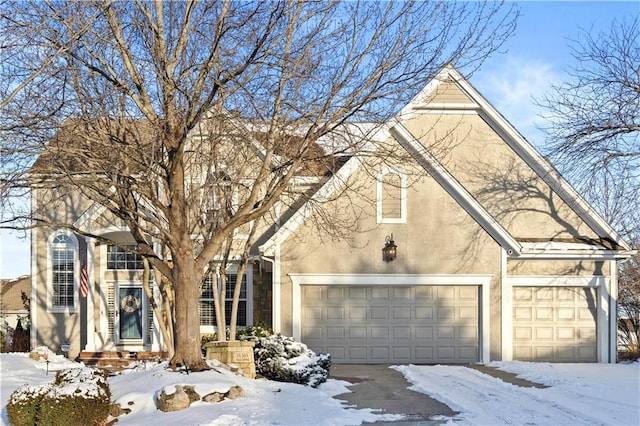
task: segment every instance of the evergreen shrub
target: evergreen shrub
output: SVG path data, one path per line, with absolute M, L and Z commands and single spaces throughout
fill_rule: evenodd
M 64 425 L 71 426 L 94 425 L 104 425 L 109 414 L 111 395 L 108 383 L 108 373 L 103 370 L 88 368 L 70 368 L 58 372 L 53 382 L 40 386 L 23 385 L 10 396 L 7 406 L 7 413 L 10 424 L 14 426 L 45 426 Z

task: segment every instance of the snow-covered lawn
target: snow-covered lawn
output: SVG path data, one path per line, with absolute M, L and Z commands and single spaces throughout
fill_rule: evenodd
M 462 414 L 449 421 L 453 424 L 584 424 L 640 425 L 640 363 L 611 365 L 603 364 L 560 364 L 500 362 L 491 365 L 517 374 L 524 378 L 549 385 L 546 389 L 524 388 L 513 386 L 474 370 L 459 366 L 396 366 L 413 384 L 412 389 L 432 395 Z M 190 375 L 168 371 L 161 364 L 142 368 L 109 379 L 114 401 L 132 410 L 130 414 L 121 416 L 117 425 L 353 425 L 380 420 L 391 420 L 395 417 L 347 407 L 332 396 L 347 392 L 346 382 L 331 379 L 316 389 L 300 385 L 261 380 L 252 380 L 236 376 L 223 370 L 215 370 Z M 0 402 L 2 406 L 0 424 L 7 425 L 6 404 L 11 393 L 25 382 L 34 385 L 48 383 L 54 376 L 53 370 L 82 366 L 59 356 L 51 356 L 46 375 L 47 364 L 43 361 L 33 361 L 25 354 L 1 354 L 0 359 Z M 174 384 L 192 384 L 201 395 L 216 391 L 226 392 L 232 385 L 240 385 L 246 393 L 245 397 L 214 403 L 195 402 L 186 411 L 164 413 L 156 409 L 155 399 L 162 389 L 173 389 Z

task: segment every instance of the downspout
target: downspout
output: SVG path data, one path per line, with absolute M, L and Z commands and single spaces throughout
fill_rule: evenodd
M 276 219 L 274 233 L 269 240 L 273 240 L 271 252 L 273 252 L 273 260 L 263 253 L 266 251 L 259 247 L 261 257 L 272 264 L 272 328 L 275 333 L 281 333 L 281 258 L 280 241 L 278 237 L 278 231 L 280 230 L 281 222 L 281 202 L 277 201 L 274 206 L 274 211 Z
M 609 356 L 608 363 L 617 363 L 617 334 L 618 312 L 618 308 L 617 304 L 618 300 L 618 262 L 613 259 L 610 263 L 610 280 L 609 303 Z
M 37 257 L 39 254 L 37 249 L 38 227 L 32 226 L 31 233 L 30 255 L 31 263 L 30 267 L 31 279 L 31 290 L 30 313 L 30 346 L 33 350 L 38 346 L 37 341 L 37 320 L 38 300 L 40 299 L 38 296 L 38 281 L 39 275 L 37 267 Z M 35 209 L 35 189 L 31 187 L 30 192 L 31 199 L 30 201 L 31 209 L 31 217 Z M 44 293 L 44 300 L 48 300 L 46 293 L 48 289 L 45 278 L 45 283 L 43 287 Z M 33 225 L 33 217 L 31 220 Z
M 280 324 L 281 319 L 280 310 L 280 303 L 279 303 L 281 291 L 280 286 L 280 278 L 279 255 L 279 248 L 276 248 L 276 253 L 273 258 L 263 255 L 260 256 L 262 260 L 266 261 L 272 264 L 272 328 L 275 333 L 279 333 L 281 329 Z

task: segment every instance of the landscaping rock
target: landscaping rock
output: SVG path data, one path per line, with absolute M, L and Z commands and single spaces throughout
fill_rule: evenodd
M 182 387 L 184 388 L 183 389 L 188 396 L 191 403 L 198 401 L 201 399 L 199 394 L 195 391 L 194 386 L 190 385 L 186 385 Z
M 222 401 L 225 397 L 225 394 L 218 392 L 214 392 L 204 396 L 202 399 L 204 402 L 215 403 Z
M 158 398 L 158 409 L 164 412 L 170 412 L 183 410 L 189 407 L 192 401 L 193 395 L 189 396 L 191 392 L 195 393 L 193 387 L 189 386 L 191 389 L 188 394 L 184 386 L 176 385 L 175 388 L 175 392 L 171 394 L 167 394 L 164 389 L 163 389 Z M 200 399 L 199 395 L 196 400 Z
M 231 399 L 236 399 L 244 396 L 245 394 L 244 390 L 240 386 L 236 385 L 237 386 L 232 386 L 229 390 L 225 395 L 226 398 Z

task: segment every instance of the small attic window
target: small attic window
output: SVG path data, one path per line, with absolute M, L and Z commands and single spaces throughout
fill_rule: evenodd
M 377 223 L 406 223 L 406 176 L 397 170 L 390 168 L 386 168 L 379 173 L 377 177 Z

